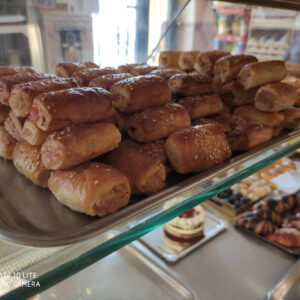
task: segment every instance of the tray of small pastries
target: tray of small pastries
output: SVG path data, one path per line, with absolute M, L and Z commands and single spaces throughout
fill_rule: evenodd
M 246 157 L 248 153 L 254 155 L 257 148 L 261 153 L 265 147 L 280 138 L 290 137 L 292 130 L 295 137 L 299 135 L 300 107 L 299 83 L 287 75 L 288 71 L 283 61 L 269 61 L 259 62 L 255 56 L 243 54 L 233 55 L 227 52 L 215 51 L 206 52 L 169 50 L 160 53 L 159 66 L 151 66 L 144 63 L 102 68 L 92 62 L 70 63 L 58 63 L 54 74 L 43 74 L 28 66 L 0 66 L 0 157 L 0 181 L 1 201 L 0 236 L 12 241 L 34 246 L 49 246 L 66 244 L 86 239 L 100 233 L 146 209 L 176 189 L 186 189 L 192 186 L 207 174 Z

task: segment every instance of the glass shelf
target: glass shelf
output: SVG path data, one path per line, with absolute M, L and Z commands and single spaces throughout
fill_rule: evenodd
M 20 299 L 29 297 L 44 290 L 88 266 L 114 251 L 133 241 L 182 213 L 252 174 L 300 147 L 300 130 L 282 135 L 263 146 L 244 154 L 235 157 L 228 162 L 214 169 L 190 177 L 173 185 L 162 192 L 132 205 L 120 211 L 120 215 L 114 214 L 114 222 L 104 228 L 93 238 L 69 246 L 45 248 L 32 248 L 8 244 L 4 242 L 1 243 L 2 261 L 0 256 L 0 272 L 13 274 L 15 272 L 34 272 L 37 276 L 34 281 L 39 282 L 40 288 L 20 287 L 4 295 L 1 299 Z

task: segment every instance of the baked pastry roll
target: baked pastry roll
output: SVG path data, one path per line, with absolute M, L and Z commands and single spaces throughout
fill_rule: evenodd
M 4 126 L 0 126 L 0 156 L 8 160 L 11 160 L 14 147 L 17 142 L 7 131 Z
M 129 115 L 116 111 L 115 115 L 114 116 L 114 120 L 117 125 L 118 129 L 122 132 L 126 131 L 127 129 L 127 122 L 130 116 L 131 115 Z
M 44 93 L 38 96 L 34 99 L 30 115 L 30 119 L 41 129 L 45 131 L 51 131 L 63 128 L 72 124 L 85 123 L 106 120 L 110 119 L 114 115 L 114 110 L 112 104 L 112 99 L 109 93 L 105 90 L 101 88 L 90 88 L 87 87 L 83 88 L 73 88 L 59 91 Z
M 272 112 L 277 112 L 292 107 L 295 103 L 297 96 L 295 89 L 289 85 L 285 83 L 281 82 L 274 82 L 261 86 L 257 92 L 255 98 L 255 107 L 263 111 Z
M 186 52 L 182 52 L 178 60 L 178 64 L 181 69 L 185 71 L 192 71 L 194 70 L 194 66 L 196 59 L 200 52 L 201 51 L 184 51 Z
M 289 76 L 300 77 L 300 64 L 298 63 L 285 62 L 286 67 L 287 71 L 287 75 Z
M 216 80 L 223 84 L 235 79 L 242 68 L 247 64 L 257 62 L 257 58 L 251 55 L 241 54 L 236 54 L 238 55 L 234 55 L 224 56 L 220 58 L 215 62 L 214 69 L 214 76 Z
M 84 213 L 88 215 L 104 217 L 115 212 L 129 203 L 131 193 L 128 179 L 122 173 L 108 165 L 96 162 L 89 162 L 64 170 L 55 171 L 49 179 L 48 186 L 51 192 L 52 192 L 59 202 L 67 206 L 71 209 L 78 212 Z
M 127 78 L 131 77 L 133 76 L 129 73 L 119 73 L 117 74 L 109 74 L 98 76 L 92 79 L 89 84 L 90 87 L 99 87 L 109 90 L 112 86 L 114 84 L 117 82 Z
M 129 73 L 131 74 L 135 67 L 140 65 L 144 65 L 144 63 L 131 63 L 133 64 L 128 64 L 120 65 L 118 68 L 118 70 L 122 73 Z
M 274 135 L 278 135 L 283 128 L 284 124 L 284 118 L 283 114 L 280 113 L 264 112 L 256 108 L 252 105 L 244 105 L 246 106 L 241 106 L 235 109 L 233 114 L 242 118 L 248 122 L 251 123 L 257 123 L 266 125 L 272 127 Z
M 224 56 L 230 55 L 230 52 L 224 51 L 207 51 L 202 53 L 201 54 L 200 52 L 196 58 L 194 65 L 194 69 L 198 72 L 211 76 L 213 75 L 214 66 L 216 61 L 220 58 Z
M 254 100 L 256 93 L 258 89 L 257 88 L 253 88 L 248 90 L 245 90 L 242 86 L 237 80 L 233 80 L 221 86 L 219 93 L 221 97 L 225 104 L 232 106 L 237 106 L 249 104 L 254 102 Z
M 107 154 L 102 158 L 103 162 L 108 164 L 112 166 L 120 171 L 128 177 L 131 187 L 132 193 L 137 194 L 146 194 L 148 195 L 153 194 L 159 191 L 164 188 L 166 177 L 166 170 L 164 165 L 159 161 L 142 152 L 127 144 L 127 142 L 122 142 L 118 148 Z
M 12 137 L 18 141 L 22 141 L 23 139 L 23 133 L 22 131 L 25 120 L 26 119 L 17 117 L 13 112 L 11 110 L 8 116 L 4 122 L 4 126 L 7 131 L 9 132 Z
M 182 51 L 178 50 L 167 50 L 165 51 L 161 51 L 159 55 L 159 65 L 160 65 L 166 68 L 176 68 L 180 65 L 178 65 L 179 58 L 182 53 Z
M 147 64 L 141 64 L 143 65 L 138 65 L 133 68 L 131 72 L 132 75 L 135 76 L 144 75 L 148 74 L 152 71 L 157 69 L 159 68 L 155 66 L 151 66 Z
M 99 76 L 109 74 L 115 74 L 120 72 L 116 69 L 111 67 L 107 67 L 105 68 L 93 68 L 81 70 L 77 72 L 73 73 L 72 78 L 73 78 L 77 81 L 80 86 L 88 86 L 91 80 L 97 76 Z
M 56 76 L 52 74 L 27 73 L 24 74 L 20 73 L 22 74 L 18 74 L 6 76 L 0 78 L 0 102 L 5 105 L 9 105 L 9 102 L 8 104 L 10 94 L 13 87 L 18 84 L 33 81 L 35 81 L 47 79 L 51 79 L 56 78 Z
M 185 72 L 178 68 L 159 68 L 150 72 L 150 74 L 156 75 L 161 77 L 167 80 L 171 77 L 176 74 L 184 74 Z
M 283 114 L 285 118 L 285 123 L 284 127 L 287 128 L 292 129 L 296 129 L 300 127 L 300 108 L 293 107 L 283 111 Z
M 212 78 L 204 74 L 200 74 L 195 72 L 194 73 L 184 74 L 176 74 L 173 76 L 168 80 L 168 84 L 170 88 L 174 94 L 178 94 L 182 96 L 193 96 L 213 93 L 213 91 Z
M 231 149 L 224 134 L 220 128 L 213 124 L 209 124 L 205 125 L 200 125 L 179 131 L 171 135 L 166 142 L 166 150 L 168 158 L 172 166 L 177 172 L 182 174 L 207 169 L 217 165 L 223 162 L 231 157 Z
M 242 117 L 236 115 L 232 115 L 227 113 L 220 113 L 214 116 L 213 115 L 213 120 L 219 122 L 226 131 L 226 128 L 230 129 L 228 130 L 230 131 L 234 130 L 237 126 L 243 126 L 247 124 L 247 120 L 246 122 Z M 227 130 L 226 132 L 228 132 Z
M 140 142 L 151 142 L 163 138 L 167 137 L 172 133 L 191 126 L 191 122 L 190 117 L 186 109 L 182 106 L 178 104 L 174 103 L 168 103 L 163 106 L 156 107 L 147 109 L 141 112 L 138 112 L 129 117 L 127 121 L 127 130 L 128 134 L 131 138 Z
M 211 94 L 213 95 L 207 95 L 188 97 L 180 100 L 179 103 L 180 104 L 187 110 L 192 120 L 198 118 L 216 114 L 222 111 L 223 107 L 223 103 L 219 96 L 215 94 Z
M 288 76 L 281 82 L 283 82 L 292 86 L 296 90 L 297 94 L 295 101 L 295 106 L 296 106 L 300 107 L 300 78 L 292 77 Z
M 231 129 L 229 125 L 225 124 L 223 124 L 213 119 L 209 118 L 200 118 L 192 120 L 192 126 L 202 125 L 213 124 L 215 125 L 226 134 L 227 132 L 231 132 Z
M 77 82 L 73 79 L 61 78 L 56 78 L 52 79 L 47 79 L 39 81 L 33 81 L 15 85 L 11 91 L 9 99 L 9 105 L 14 112 L 18 117 L 27 117 L 30 112 L 32 104 L 34 98 L 43 93 L 47 92 L 67 89 L 76 87 L 78 86 Z
M 23 126 L 23 137 L 28 143 L 32 145 L 39 146 L 43 144 L 46 139 L 46 138 L 52 133 L 48 131 L 44 131 L 37 127 L 30 119 L 26 119 Z
M 41 147 L 42 160 L 47 169 L 55 170 L 60 169 L 64 169 L 89 160 L 112 150 L 118 146 L 121 141 L 121 134 L 114 124 L 106 122 L 97 122 L 95 123 L 74 125 L 59 131 L 56 131 L 48 137 Z
M 269 60 L 271 61 L 266 61 L 251 63 L 243 67 L 239 73 L 237 77 L 239 82 L 243 87 L 243 88 L 247 90 L 268 83 L 281 80 L 285 78 L 286 74 L 286 69 L 284 61 L 274 60 Z
M 116 109 L 121 112 L 126 113 L 131 113 L 139 111 L 144 109 L 150 107 L 161 105 L 171 101 L 171 91 L 168 86 L 167 81 L 162 78 L 158 76 L 152 75 L 144 75 L 125 79 L 118 82 L 113 85 L 110 90 L 111 94 L 114 98 L 113 102 Z
M 8 116 L 8 114 L 9 114 L 11 110 L 10 107 L 9 107 L 5 105 L 0 104 L 0 124 L 4 124 L 3 123 Z
M 35 69 L 33 67 L 29 66 L 14 66 L 8 65 L 6 66 L 0 66 L 0 77 L 5 76 L 17 74 L 24 73 L 37 73 Z
M 228 134 L 226 135 L 232 151 L 234 152 L 245 151 L 249 150 L 255 147 L 268 141 L 272 138 L 273 134 L 273 129 L 266 125 L 261 124 L 249 123 L 249 124 L 238 126 Z
M 65 63 L 60 63 L 56 65 L 55 72 L 56 75 L 60 77 L 71 77 L 74 73 L 84 69 L 92 68 L 96 68 L 100 67 L 96 64 L 92 62 L 81 62 L 77 63 L 71 62 L 63 62 Z
M 25 141 L 17 142 L 13 150 L 12 159 L 13 163 L 17 170 L 27 178 L 31 180 L 35 184 L 39 186 L 46 187 L 51 171 L 46 169 L 42 162 L 41 158 L 40 147 L 30 145 Z

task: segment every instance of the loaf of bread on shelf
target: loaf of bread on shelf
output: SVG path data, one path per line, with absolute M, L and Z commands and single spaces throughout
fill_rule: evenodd
M 246 90 L 263 85 L 264 84 L 283 80 L 287 73 L 284 61 L 276 60 L 272 60 L 268 61 L 264 61 L 252 63 L 246 65 L 242 68 L 237 77 L 239 82 Z
M 155 158 L 151 157 L 147 154 L 134 148 L 131 143 L 126 140 L 123 140 L 120 146 L 116 149 L 105 155 L 101 157 L 101 161 L 110 165 L 117 169 L 127 176 L 129 180 L 131 187 L 132 193 L 137 194 L 145 194 L 149 195 L 161 191 L 165 185 L 166 175 L 166 170 L 165 165 Z
M 300 108 L 298 107 L 292 107 L 288 109 L 284 111 L 283 110 L 283 114 L 285 118 L 285 120 L 284 127 L 290 129 L 295 129 L 300 128 Z
M 196 59 L 200 52 L 201 51 L 194 50 L 192 51 L 188 51 L 182 52 L 178 60 L 178 64 L 181 69 L 185 71 L 192 71 L 194 70 L 194 66 Z
M 5 120 L 8 116 L 11 110 L 10 107 L 7 106 L 0 103 L 0 124 L 3 124 Z
M 145 64 L 138 65 L 134 67 L 133 68 L 131 72 L 132 75 L 135 76 L 145 75 L 151 73 L 151 71 L 158 69 L 159 68 L 155 66 L 151 66 L 145 63 Z
M 144 109 L 150 107 L 161 105 L 171 101 L 171 91 L 168 86 L 167 81 L 160 77 L 155 75 L 143 75 L 145 76 L 140 76 L 128 78 L 120 81 L 116 83 L 111 87 L 110 92 L 114 99 L 113 103 L 116 109 L 121 112 L 126 113 L 131 113 L 139 111 Z
M 198 95 L 209 94 L 213 93 L 213 91 L 212 78 L 204 74 L 193 72 L 194 73 L 184 74 L 176 74 L 171 77 L 168 81 L 168 84 L 173 93 L 176 94 L 183 96 L 193 96 Z
M 47 137 L 41 148 L 42 160 L 46 168 L 53 170 L 68 168 L 94 158 L 100 155 L 112 150 L 118 146 L 121 141 L 121 134 L 114 124 L 107 122 L 94 122 L 96 123 L 74 125 L 67 127 L 62 130 L 56 131 Z
M 78 86 L 77 82 L 73 79 L 69 78 L 55 78 L 51 79 L 47 79 L 39 81 L 33 81 L 15 85 L 11 91 L 9 99 L 9 105 L 14 112 L 18 117 L 26 117 L 29 115 L 34 98 L 43 93 L 66 89 L 73 88 Z
M 117 74 L 109 74 L 98 76 L 92 79 L 89 84 L 90 87 L 99 87 L 109 90 L 112 86 L 114 84 L 117 82 L 127 78 L 131 77 L 133 76 L 129 73 L 119 73 Z
M 283 82 L 274 82 L 272 83 L 266 84 L 260 87 L 256 94 L 255 99 L 255 107 L 263 111 L 272 112 L 277 112 L 291 107 L 295 104 L 297 96 L 296 90 L 291 86 Z
M 83 88 L 75 88 L 52 92 L 44 93 L 38 96 L 34 99 L 30 114 L 30 119 L 41 129 L 45 131 L 51 131 L 63 128 L 70 125 L 75 124 L 92 122 L 106 120 L 110 119 L 114 115 L 114 110 L 112 104 L 112 99 L 109 92 L 101 88 L 94 88 L 87 87 Z
M 97 162 L 89 162 L 64 170 L 54 171 L 48 181 L 48 186 L 51 191 L 59 202 L 67 206 L 72 210 L 94 216 L 105 216 L 115 212 L 129 203 L 131 192 L 129 182 L 125 175 L 110 166 Z
M 192 120 L 192 126 L 202 125 L 213 124 L 217 126 L 222 131 L 226 134 L 226 133 L 231 132 L 231 129 L 229 125 L 225 124 L 223 124 L 211 118 L 200 118 Z
M 237 80 L 233 80 L 221 86 L 219 92 L 220 95 L 225 104 L 232 106 L 239 106 L 249 104 L 254 102 L 255 95 L 258 89 L 257 88 L 253 88 L 246 90 L 243 87 Z
M 215 166 L 225 161 L 231 157 L 231 150 L 225 135 L 219 127 L 213 124 L 209 124 L 207 125 L 202 125 L 196 126 L 176 132 L 169 137 L 166 142 L 166 149 L 168 158 L 173 168 L 179 173 L 185 173 L 207 169 Z
M 245 125 L 237 126 L 236 128 L 226 135 L 231 148 L 233 152 L 247 151 L 270 140 L 273 135 L 273 129 L 267 125 L 251 123 Z
M 0 156 L 8 160 L 11 160 L 14 147 L 17 142 L 7 131 L 4 126 L 1 125 L 0 128 Z
M 12 159 L 14 165 L 19 172 L 29 179 L 35 184 L 43 187 L 47 187 L 47 183 L 50 175 L 50 170 L 46 169 L 42 162 L 41 158 L 40 147 L 38 146 L 33 146 L 24 141 L 21 142 L 17 142 L 13 150 Z
M 161 51 L 159 55 L 159 65 L 164 67 L 167 68 L 175 68 L 179 67 L 178 63 L 180 55 L 182 54 L 182 51 L 178 50 L 167 50 L 165 51 Z
M 24 73 L 37 73 L 35 69 L 33 67 L 29 66 L 19 66 L 7 65 L 5 66 L 0 66 L 0 77 L 5 76 L 17 74 Z
M 220 123 L 224 129 L 225 130 L 228 125 L 229 131 L 227 132 L 234 130 L 236 127 L 241 126 L 245 126 L 247 123 L 248 122 L 239 116 L 233 115 L 226 113 L 220 113 L 212 117 L 214 121 L 216 121 Z
M 44 131 L 42 130 L 33 123 L 30 119 L 26 119 L 24 123 L 22 131 L 24 140 L 28 142 L 28 143 L 32 145 L 39 146 L 43 144 L 43 143 L 46 139 L 51 133 L 50 131 Z
M 18 141 L 22 141 L 23 139 L 23 127 L 25 120 L 24 118 L 20 118 L 16 116 L 13 112 L 14 111 L 10 111 L 10 112 L 5 121 L 4 120 L 4 125 L 5 129 L 9 132 L 12 137 Z
M 9 105 L 9 99 L 11 91 L 15 85 L 22 83 L 47 79 L 52 79 L 56 78 L 56 76 L 52 74 L 29 73 L 28 73 L 24 73 L 12 75 L 6 76 L 4 76 L 0 78 L 0 102 L 5 105 Z
M 287 76 L 282 82 L 286 83 L 290 85 L 295 89 L 297 93 L 295 103 L 294 105 L 300 107 L 300 78 L 295 77 Z
M 298 63 L 286 62 L 285 65 L 286 65 L 287 73 L 288 76 L 300 77 L 300 64 Z
M 283 114 L 279 113 L 267 112 L 262 111 L 256 108 L 252 105 L 245 105 L 239 107 L 235 109 L 233 114 L 242 118 L 248 122 L 253 123 L 257 123 L 266 125 L 272 127 L 274 135 L 276 135 L 280 133 L 284 126 L 284 118 Z
M 167 80 L 171 77 L 176 74 L 184 74 L 185 72 L 178 68 L 159 68 L 150 72 L 150 74 L 159 76 Z
M 129 73 L 131 74 L 133 70 L 134 70 L 136 66 L 142 65 L 145 63 L 133 63 L 131 64 L 126 64 L 118 66 L 118 71 L 119 69 L 120 73 Z
M 92 62 L 81 62 L 77 63 L 67 62 L 63 62 L 65 63 L 60 63 L 56 65 L 55 72 L 56 75 L 60 77 L 71 77 L 74 73 L 84 69 L 92 68 L 96 68 L 100 67 L 96 64 Z
M 190 117 L 188 111 L 184 107 L 179 104 L 175 103 L 167 103 L 166 105 L 149 108 L 141 112 L 138 112 L 130 116 L 127 121 L 127 132 L 131 138 L 140 142 L 151 142 L 163 138 L 167 137 L 172 133 L 191 126 L 191 122 Z
M 212 94 L 210 95 L 204 95 L 187 97 L 180 100 L 178 103 L 184 107 L 188 112 L 192 120 L 198 118 L 216 114 L 222 111 L 223 109 L 223 103 L 220 97 L 216 94 Z
M 222 84 L 223 84 L 235 79 L 242 68 L 247 64 L 257 62 L 257 58 L 251 55 L 242 54 L 238 54 L 236 55 L 224 56 L 220 58 L 215 62 L 214 69 L 214 76 L 216 80 Z
M 199 53 L 197 57 L 194 65 L 194 69 L 198 72 L 212 76 L 213 74 L 214 66 L 216 61 L 220 58 L 224 56 L 230 55 L 230 52 L 224 51 L 212 50 L 214 51 L 208 51 L 200 53 Z
M 91 80 L 97 76 L 99 76 L 109 74 L 116 74 L 121 72 L 112 67 L 107 67 L 105 68 L 93 68 L 81 70 L 72 74 L 72 78 L 76 80 L 78 82 L 79 86 L 88 86 Z

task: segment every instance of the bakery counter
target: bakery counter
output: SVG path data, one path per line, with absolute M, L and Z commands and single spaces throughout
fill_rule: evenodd
M 138 247 L 148 257 L 190 291 L 194 298 L 210 300 L 221 299 L 225 300 L 240 299 L 264 299 L 268 291 L 296 261 L 297 257 L 286 253 L 258 239 L 242 233 L 234 229 L 231 223 L 225 232 L 194 251 L 177 263 L 166 263 L 156 256 L 149 250 L 143 246 Z M 103 278 L 103 262 L 113 256 L 115 257 L 111 261 L 111 268 L 115 267 L 116 254 L 114 253 L 93 265 L 65 280 L 41 294 L 42 299 L 73 299 L 77 298 L 84 299 L 98 299 L 100 295 L 110 295 L 109 299 L 115 299 L 120 293 L 119 289 L 112 289 L 99 287 L 99 278 Z M 150 276 L 142 285 L 135 285 L 134 289 L 128 287 L 133 283 L 130 278 L 123 277 L 122 282 L 118 282 L 117 286 L 127 288 L 123 291 L 125 299 L 156 299 L 149 295 L 149 287 L 155 283 L 155 278 Z M 191 299 L 182 295 L 182 299 Z M 169 285 L 166 289 L 175 288 Z M 127 273 L 125 268 L 122 273 Z

